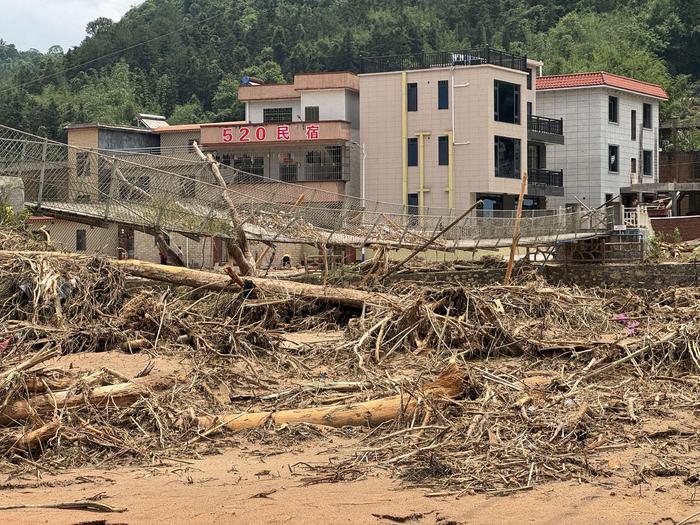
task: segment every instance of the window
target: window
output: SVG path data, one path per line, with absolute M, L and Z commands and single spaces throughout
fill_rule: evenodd
M 635 158 L 631 158 L 631 167 L 630 169 L 631 173 L 637 173 L 637 159 Z
M 494 84 L 494 118 L 496 121 L 516 124 L 520 124 L 520 85 L 496 80 Z
M 619 102 L 618 97 L 609 96 L 609 105 L 608 109 L 609 113 L 608 116 L 609 122 L 614 123 L 618 123 L 619 119 L 618 118 L 618 108 Z
M 527 89 L 530 90 L 532 89 L 533 71 L 532 69 L 528 69 L 527 84 Z
M 76 251 L 86 251 L 86 229 L 77 229 L 76 232 Z
M 418 88 L 417 83 L 407 83 L 407 111 L 414 112 L 418 110 L 418 103 L 417 99 L 418 95 Z
M 653 167 L 652 150 L 643 150 L 643 176 L 652 176 L 653 172 L 652 167 Z
M 408 166 L 410 167 L 414 166 L 418 166 L 418 138 L 408 138 Z
M 619 146 L 613 145 L 609 145 L 608 161 L 609 163 L 609 171 L 615 173 L 619 172 L 619 161 L 618 156 L 619 150 Z
M 407 211 L 408 215 L 416 216 L 419 215 L 419 204 L 418 193 L 409 193 L 407 196 Z M 416 225 L 416 219 L 410 219 L 409 222 L 410 225 Z
M 292 122 L 292 107 L 286 107 L 284 108 L 267 108 L 263 109 L 263 123 L 285 123 Z
M 319 122 L 320 118 L 319 106 L 306 106 L 305 109 L 305 121 L 310 122 Z
M 528 116 L 532 115 L 533 113 L 533 106 L 532 102 L 527 102 L 527 112 Z
M 496 136 L 494 141 L 495 147 L 494 156 L 495 154 L 495 176 L 507 178 L 520 178 L 520 140 L 516 139 Z
M 611 203 L 609 202 L 613 200 L 613 194 L 609 193 L 606 193 L 604 197 L 604 202 L 607 203 Z
M 636 140 L 637 136 L 636 128 L 637 114 L 636 110 L 632 110 L 631 113 L 631 140 Z
M 441 166 L 445 166 L 449 164 L 449 140 L 448 136 L 439 136 L 438 139 L 439 156 L 439 160 L 438 164 Z
M 251 174 L 259 176 L 264 176 L 264 157 L 258 156 L 257 158 L 247 154 L 242 155 L 236 155 L 233 159 L 232 165 L 236 169 L 246 173 L 247 174 Z M 246 180 L 238 174 L 238 180 Z
M 652 129 L 652 108 L 651 104 L 644 103 L 643 106 L 643 127 L 648 129 Z
M 449 95 L 448 88 L 449 84 L 447 80 L 440 80 L 438 83 L 438 110 L 444 110 L 449 109 Z

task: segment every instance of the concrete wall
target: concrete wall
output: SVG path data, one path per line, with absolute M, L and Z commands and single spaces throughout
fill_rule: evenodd
M 592 208 L 604 203 L 605 194 L 618 195 L 620 187 L 628 186 L 642 176 L 642 150 L 651 150 L 653 159 L 652 176 L 644 177 L 644 182 L 658 181 L 658 100 L 604 87 L 598 88 L 559 90 L 542 90 L 537 93 L 537 115 L 564 119 L 565 145 L 547 145 L 547 169 L 563 169 L 565 197 L 548 197 L 548 207 L 552 209 L 568 203 L 576 203 L 576 196 Z M 608 145 L 619 145 L 619 171 L 615 173 L 608 170 Z M 618 123 L 608 122 L 608 96 L 618 96 Z M 652 104 L 652 129 L 643 129 L 643 102 Z M 631 110 L 637 111 L 637 140 L 631 140 Z M 637 172 L 631 173 L 632 158 L 636 159 Z
M 471 67 L 440 68 L 407 72 L 407 83 L 418 83 L 418 112 L 407 112 L 409 138 L 416 137 L 418 133 L 431 133 L 425 140 L 425 211 L 448 209 L 448 167 L 438 165 L 438 137 L 453 132 L 454 206 L 458 209 L 465 209 L 473 203 L 477 192 L 518 194 L 521 182 L 516 179 L 498 178 L 494 177 L 494 139 L 496 135 L 521 139 L 521 172 L 525 170 L 527 162 L 526 73 L 494 66 L 469 66 Z M 366 145 L 367 158 L 366 163 L 367 198 L 400 204 L 403 200 L 402 189 L 402 134 L 403 88 L 400 71 L 365 75 L 360 76 L 361 94 L 360 100 L 361 142 Z M 521 124 L 494 122 L 494 83 L 496 79 L 521 85 Z M 438 84 L 439 80 L 448 80 L 450 109 L 438 110 Z M 419 189 L 419 167 L 408 167 L 408 193 L 417 193 Z
M 80 229 L 85 231 L 86 245 L 85 253 L 92 254 L 101 254 L 113 257 L 118 257 L 118 225 L 110 224 L 104 228 L 61 219 L 47 218 L 31 218 L 28 223 L 28 230 L 34 232 L 41 230 L 48 232 L 52 243 L 58 248 L 65 251 L 77 252 L 77 233 Z
M 348 111 L 346 105 L 345 90 L 341 89 L 325 89 L 327 90 L 307 91 L 301 92 L 301 118 L 305 119 L 305 108 L 308 106 L 319 106 L 319 120 L 348 120 Z
M 301 104 L 301 98 L 296 99 L 274 100 L 252 101 L 246 103 L 246 120 L 250 123 L 263 123 L 264 109 L 275 108 L 283 108 L 292 107 L 292 122 L 298 122 L 304 120 L 304 115 Z
M 148 133 L 132 131 L 125 131 L 105 129 L 100 129 L 98 135 L 98 148 L 108 150 L 137 150 L 147 148 L 157 148 L 160 143 L 159 136 Z

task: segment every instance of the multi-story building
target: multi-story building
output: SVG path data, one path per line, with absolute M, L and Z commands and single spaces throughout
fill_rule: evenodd
M 548 143 L 563 144 L 562 119 L 549 119 L 533 115 L 536 104 L 535 75 L 540 62 L 487 48 L 477 50 L 375 58 L 364 60 L 360 77 L 361 105 L 361 140 L 366 154 L 365 193 L 368 199 L 402 204 L 409 213 L 442 215 L 452 209 L 465 209 L 481 198 L 485 210 L 512 210 L 516 207 L 523 172 L 530 171 L 524 207 L 533 209 L 544 208 L 548 195 L 563 195 L 561 171 L 547 170 L 545 150 Z
M 597 207 L 620 194 L 620 189 L 638 183 L 652 183 L 658 181 L 658 155 L 659 103 L 669 97 L 661 86 L 603 72 L 538 77 L 536 81 L 537 95 L 536 107 L 539 114 L 566 122 L 566 144 L 550 147 L 547 151 L 547 162 L 550 167 L 562 170 L 564 178 L 564 196 L 552 198 L 549 203 L 556 206 L 577 203 L 577 199 L 590 208 Z M 637 200 L 641 201 L 638 195 L 627 194 L 622 196 L 628 206 Z
M 320 206 L 334 209 L 343 205 L 343 195 L 359 195 L 361 152 L 359 141 L 359 79 L 351 73 L 298 74 L 292 84 L 268 85 L 246 82 L 239 88 L 239 100 L 245 102 L 246 119 L 242 121 L 207 124 L 170 125 L 160 116 L 140 115 L 140 127 L 88 124 L 68 126 L 68 144 L 83 149 L 69 149 L 68 168 L 62 181 L 42 190 L 44 202 L 52 200 L 78 202 L 86 206 L 103 205 L 113 196 L 123 200 L 140 200 L 133 185 L 153 194 L 174 184 L 165 180 L 170 172 L 185 177 L 180 181 L 182 198 L 196 198 L 201 167 L 192 146 L 195 141 L 219 160 L 224 178 L 233 188 L 255 200 L 294 204 L 302 195 L 305 202 L 314 201 Z M 64 217 L 47 214 L 31 222 L 35 229 L 44 228 L 66 249 L 128 256 L 157 262 L 160 256 L 152 235 L 127 224 L 86 224 Z M 185 255 L 186 263 L 195 266 L 210 266 L 227 258 L 222 240 L 206 238 L 192 239 L 179 233 L 172 233 L 171 240 Z M 114 174 L 109 170 L 99 169 L 93 151 L 113 156 L 130 166 L 129 183 L 112 185 Z M 299 262 L 308 250 L 299 245 L 284 247 L 295 262 Z M 155 168 L 134 174 L 134 164 Z M 295 183 L 281 187 L 279 181 Z

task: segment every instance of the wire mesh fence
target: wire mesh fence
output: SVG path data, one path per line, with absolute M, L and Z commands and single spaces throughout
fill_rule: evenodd
M 284 182 L 244 172 L 222 164 L 218 165 L 227 188 L 222 187 L 212 172 L 209 162 L 199 158 L 192 147 L 142 151 L 104 151 L 80 148 L 48 140 L 0 125 L 0 176 L 20 177 L 23 181 L 26 205 L 45 214 L 105 225 L 110 223 L 136 226 L 144 232 L 176 232 L 192 236 L 230 237 L 233 233 L 228 204 L 223 196 L 224 188 L 228 193 L 247 234 L 254 240 L 322 245 L 381 245 L 410 247 L 421 244 L 462 214 L 463 210 L 427 208 L 418 216 L 402 205 L 361 199 L 300 184 Z M 521 223 L 522 244 L 535 244 L 598 234 L 609 230 L 610 222 L 606 209 L 571 213 L 536 210 L 525 214 Z M 469 215 L 431 247 L 444 249 L 504 246 L 511 242 L 515 220 L 511 212 L 482 212 Z

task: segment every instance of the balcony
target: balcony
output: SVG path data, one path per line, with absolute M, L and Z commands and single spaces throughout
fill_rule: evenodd
M 531 169 L 528 172 L 528 194 L 536 196 L 564 196 L 563 179 L 563 170 Z
M 563 119 L 555 119 L 533 115 L 528 115 L 528 140 L 535 142 L 541 142 L 559 144 L 564 144 L 563 125 Z
M 458 66 L 494 65 L 527 72 L 527 57 L 509 53 L 486 46 L 473 49 L 453 52 L 437 52 L 417 54 L 398 55 L 363 58 L 361 64 L 361 74 L 451 67 Z

